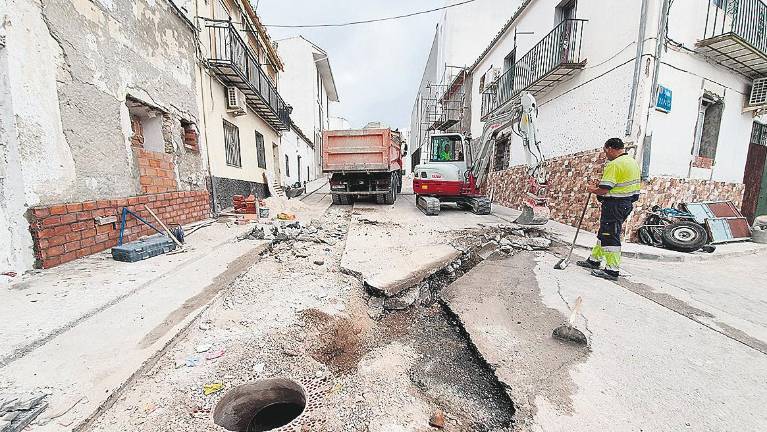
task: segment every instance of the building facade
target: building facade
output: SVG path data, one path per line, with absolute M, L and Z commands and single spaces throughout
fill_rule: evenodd
M 603 162 L 600 149 L 607 138 L 620 137 L 630 145 L 629 152 L 641 163 L 644 183 L 642 197 L 628 229 L 643 221 L 645 210 L 654 205 L 668 206 L 684 201 L 733 200 L 749 217 L 766 212 L 764 161 L 765 155 L 761 113 L 765 106 L 764 90 L 759 94 L 759 78 L 767 76 L 767 5 L 760 0 L 673 2 L 667 0 L 599 1 L 528 0 L 515 12 L 468 72 L 472 75 L 471 132 L 477 137 L 503 113 L 517 108 L 521 92 L 530 92 L 537 98 L 539 138 L 551 172 L 549 196 L 554 219 L 574 224 L 584 201 L 586 186 L 597 181 Z M 488 190 L 497 202 L 519 208 L 527 185 L 521 139 L 507 130 L 495 135 L 495 147 Z M 587 213 L 586 226 L 591 229 L 598 227 L 598 210 L 595 206 Z
M 298 128 L 296 133 L 286 138 L 290 145 L 284 146 L 282 156 L 286 170 L 283 174 L 283 182 L 289 184 L 300 183 L 316 179 L 321 173 L 322 143 L 322 132 L 330 128 L 330 118 L 331 104 L 340 101 L 327 52 L 302 36 L 278 40 L 278 50 L 285 63 L 286 67 L 281 79 L 283 92 L 286 99 L 294 108 L 291 118 Z
M 209 217 L 209 202 L 206 187 L 206 161 L 204 143 L 198 140 L 201 122 L 196 83 L 196 27 L 185 12 L 170 1 L 65 1 L 43 3 L 26 0 L 2 0 L 0 7 L 0 189 L 0 269 L 19 271 L 34 267 L 50 267 L 112 247 L 118 243 L 120 210 L 126 206 L 148 217 L 142 206 L 148 203 L 167 224 L 186 223 Z M 123 233 L 127 241 L 135 239 L 151 230 L 131 219 Z
M 468 67 L 477 57 L 507 19 L 520 6 L 521 0 L 485 0 L 479 2 L 462 5 L 445 11 L 436 27 L 432 44 L 412 108 L 409 128 L 410 132 L 411 165 L 410 170 L 427 157 L 426 153 L 428 137 L 436 131 L 449 132 L 468 132 L 468 123 L 457 125 L 459 119 L 470 119 L 471 95 L 467 90 L 472 86 L 467 81 L 471 76 L 466 73 Z M 454 1 L 445 1 L 446 5 L 454 4 Z
M 268 192 L 267 183 L 279 183 L 283 173 L 280 146 L 282 136 L 290 130 L 290 108 L 278 90 L 284 65 L 263 25 L 248 0 L 212 0 L 208 2 L 196 2 L 200 8 L 196 14 L 200 28 L 200 47 L 202 58 L 197 69 L 199 79 L 198 102 L 203 112 L 202 129 L 210 167 L 210 189 L 215 211 L 230 207 L 234 195 L 255 195 L 263 198 Z

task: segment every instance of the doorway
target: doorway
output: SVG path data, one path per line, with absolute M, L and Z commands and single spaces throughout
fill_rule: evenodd
M 272 150 L 273 156 L 274 178 L 280 183 L 281 176 L 279 147 L 276 143 L 272 143 L 273 147 L 273 152 Z
M 742 211 L 743 215 L 752 223 L 755 217 L 767 214 L 767 170 L 765 170 L 767 163 L 767 126 L 754 122 L 746 163 L 744 177 L 745 192 L 744 193 Z

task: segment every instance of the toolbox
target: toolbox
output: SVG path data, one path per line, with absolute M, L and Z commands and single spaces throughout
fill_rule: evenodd
M 114 260 L 126 262 L 135 262 L 167 253 L 176 249 L 176 245 L 173 240 L 166 236 L 157 235 L 145 239 L 139 240 L 113 247 L 111 251 Z

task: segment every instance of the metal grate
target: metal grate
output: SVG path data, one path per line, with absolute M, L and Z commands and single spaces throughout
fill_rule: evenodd
M 236 126 L 224 120 L 223 122 L 226 159 L 227 166 L 241 167 L 241 159 L 240 146 L 239 131 Z
M 750 106 L 754 106 L 767 105 L 767 78 L 760 78 L 754 80 L 752 87 L 749 103 Z
M 762 124 L 754 121 L 753 125 L 751 139 L 751 143 L 764 146 L 767 146 L 767 125 Z

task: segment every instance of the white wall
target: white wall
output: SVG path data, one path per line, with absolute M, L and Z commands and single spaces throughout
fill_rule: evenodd
M 706 17 L 706 8 L 689 2 L 674 2 L 669 18 L 669 37 L 676 42 L 683 44 L 687 49 L 671 49 L 663 54 L 659 78 L 659 83 L 671 89 L 673 93 L 672 111 L 668 114 L 652 110 L 653 139 L 650 175 L 657 176 L 689 177 L 700 99 L 706 89 L 724 98 L 724 109 L 714 166 L 712 170 L 692 168 L 692 177 L 738 183 L 743 181 L 744 172 L 753 120 L 753 115 L 741 112 L 748 98 L 749 80 L 690 51 L 698 40 L 703 37 Z
M 329 121 L 328 130 L 346 130 L 351 129 L 351 124 L 346 118 L 334 116 L 330 116 Z
M 291 131 L 283 135 L 281 147 L 282 157 L 281 163 L 283 164 L 282 179 L 282 183 L 286 185 L 292 185 L 298 182 L 303 183 L 313 180 L 317 178 L 318 168 L 314 161 L 314 148 L 294 131 Z M 290 168 L 289 173 L 291 175 L 286 175 L 284 164 L 284 159 L 286 155 L 289 159 Z M 298 162 L 300 156 L 300 176 L 298 170 Z
M 606 2 L 592 2 L 580 0 L 576 18 L 589 20 L 584 24 L 581 49 L 581 59 L 587 59 L 586 68 L 567 81 L 557 85 L 550 91 L 537 97 L 539 108 L 538 129 L 543 151 L 547 158 L 601 147 L 607 138 L 624 136 L 629 103 L 638 28 L 640 1 L 626 0 Z M 492 68 L 503 68 L 504 59 L 514 48 L 514 29 L 518 28 L 521 33 L 533 31 L 535 35 L 518 35 L 516 60 L 521 58 L 556 26 L 556 10 L 559 0 L 534 0 L 474 70 L 472 94 L 472 136 L 480 137 L 484 126 L 480 119 L 482 98 L 479 92 L 480 77 Z M 524 155 L 520 138 L 512 136 L 511 165 L 524 164 Z

